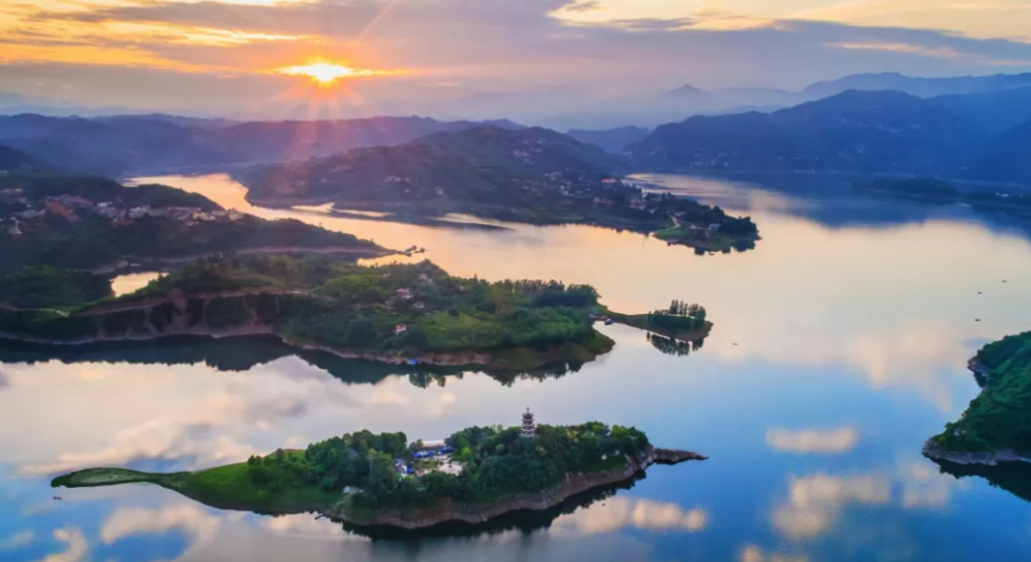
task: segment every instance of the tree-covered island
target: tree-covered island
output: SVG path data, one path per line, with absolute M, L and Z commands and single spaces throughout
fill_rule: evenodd
M 997 188 L 990 190 L 962 191 L 952 184 L 935 178 L 921 178 L 893 179 L 881 178 L 871 182 L 857 183 L 852 187 L 857 191 L 931 203 L 944 204 L 963 203 L 980 212 L 998 212 L 1031 217 L 1031 193 L 1026 190 Z
M 416 364 L 484 367 L 499 370 L 527 370 L 549 365 L 586 362 L 612 349 L 613 341 L 593 328 L 601 309 L 594 287 L 532 280 L 491 282 L 451 276 L 430 262 L 369 266 L 311 256 L 303 258 L 277 255 L 222 255 L 197 260 L 126 296 L 78 302 L 68 300 L 94 289 L 90 276 L 67 276 L 59 270 L 43 270 L 53 278 L 49 286 L 54 294 L 39 293 L 28 299 L 16 289 L 22 285 L 0 276 L 0 335 L 8 338 L 47 343 L 86 343 L 148 339 L 187 335 L 216 336 L 276 335 L 295 347 L 324 350 L 345 357 Z M 685 306 L 674 315 L 669 313 L 635 316 L 610 313 L 613 320 L 657 331 L 690 327 L 693 336 L 703 338 L 711 328 L 701 306 Z M 39 277 L 40 271 L 33 270 L 15 275 Z
M 924 454 L 933 459 L 959 464 L 976 464 L 993 465 L 1004 462 L 1031 462 L 1031 331 L 1011 336 L 984 346 L 970 362 L 969 366 L 983 384 L 982 390 L 959 420 L 947 424 L 944 432 L 928 440 L 924 448 Z
M 275 206 L 333 203 L 337 209 L 383 212 L 398 220 L 434 219 L 455 212 L 491 219 L 534 224 L 583 224 L 653 234 L 672 244 L 684 244 L 702 251 L 746 250 L 759 240 L 758 229 L 749 217 L 730 217 L 722 209 L 673 195 L 646 192 L 634 182 L 623 179 L 624 162 L 598 148 L 546 129 L 534 128 L 512 130 L 487 125 L 462 131 L 434 134 L 400 146 L 357 149 L 340 155 L 252 168 L 236 173 L 236 178 L 248 188 L 248 199 L 258 205 Z
M 632 479 L 654 463 L 674 464 L 707 457 L 686 451 L 655 449 L 644 433 L 632 427 L 608 426 L 597 421 L 573 426 L 537 425 L 528 410 L 520 427 L 469 427 L 453 434 L 441 443 L 410 442 L 404 433 L 356 432 L 309 445 L 305 450 L 278 450 L 268 456 L 253 456 L 245 462 L 193 472 L 161 474 L 114 468 L 85 469 L 53 479 L 52 486 L 75 488 L 137 483 L 155 483 L 213 507 L 273 514 L 315 512 L 352 525 L 420 529 L 455 521 L 478 524 L 515 510 L 546 510 L 579 493 Z

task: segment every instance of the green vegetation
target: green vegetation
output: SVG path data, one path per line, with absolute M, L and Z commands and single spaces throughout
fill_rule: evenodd
M 1021 190 L 1001 190 L 962 192 L 952 185 L 940 180 L 928 178 L 904 179 L 903 180 L 881 179 L 865 184 L 858 183 L 854 186 L 856 190 L 933 203 L 966 203 L 976 210 L 983 212 L 1001 212 L 1022 215 L 1031 215 L 1031 193 Z
M 453 277 L 431 263 L 364 266 L 312 256 L 303 258 L 263 254 L 259 255 L 222 255 L 199 259 L 156 280 L 132 294 L 89 302 L 87 298 L 69 297 L 65 311 L 0 309 L 0 332 L 18 337 L 61 342 L 214 333 L 243 329 L 250 333 L 275 333 L 288 342 L 386 361 L 408 360 L 444 365 L 480 365 L 507 371 L 581 364 L 609 351 L 614 343 L 592 327 L 602 309 L 595 288 L 585 285 L 566 285 L 558 281 L 510 280 L 496 282 Z M 633 316 L 612 313 L 613 320 L 683 339 L 701 339 L 711 326 L 702 307 L 675 301 L 669 309 Z
M 108 297 L 112 295 L 111 283 L 108 279 L 87 272 L 61 269 L 45 266 L 23 267 L 5 275 L 0 275 L 0 305 L 24 309 L 41 308 L 58 308 L 67 307 Z
M 677 300 L 673 300 L 668 308 L 654 311 L 646 314 L 629 315 L 612 312 L 607 312 L 608 316 L 617 322 L 679 340 L 688 341 L 699 340 L 707 336 L 712 327 L 712 323 L 707 320 L 707 313 L 704 307 L 697 304 L 690 304 Z
M 721 235 L 711 240 L 685 236 L 676 237 L 680 243 L 712 250 L 749 249 L 759 237 L 757 227 L 748 217 L 730 217 L 721 209 L 668 194 L 647 193 L 632 183 L 620 179 L 621 162 L 600 149 L 546 129 L 534 128 L 509 130 L 492 127 L 480 127 L 458 132 L 433 135 L 401 146 L 353 150 L 345 154 L 250 169 L 237 176 L 249 189 L 248 197 L 267 205 L 288 204 L 303 199 L 334 202 L 338 208 L 379 211 L 404 222 L 417 222 L 451 213 L 465 213 L 485 218 L 534 224 L 586 224 L 645 233 L 668 229 L 678 224 L 716 225 Z
M 986 382 L 980 395 L 972 401 L 967 410 L 958 421 L 947 424 L 944 432 L 932 439 L 933 443 L 949 451 L 962 452 L 985 452 L 1008 450 L 1023 454 L 1031 453 L 1031 372 L 1031 332 L 1025 332 L 987 345 L 979 351 L 973 362 L 987 370 Z
M 485 505 L 516 496 L 542 492 L 560 485 L 567 475 L 626 469 L 627 457 L 639 458 L 651 447 L 645 434 L 635 429 L 592 422 L 574 426 L 538 426 L 533 437 L 521 437 L 520 428 L 471 427 L 455 433 L 446 441 L 454 450 L 452 460 L 463 467 L 458 475 L 433 470 L 417 475 L 401 474 L 395 464 L 401 462 L 415 466 L 416 443 L 409 443 L 404 433 L 375 434 L 363 430 L 310 445 L 303 451 L 277 451 L 267 456 L 253 456 L 245 462 L 192 473 L 154 474 L 121 469 L 89 469 L 54 478 L 52 485 L 73 488 L 147 482 L 160 485 L 212 506 L 269 513 L 288 513 L 307 510 L 325 510 L 336 506 L 349 515 L 370 516 L 386 511 L 413 511 L 434 506 L 446 500 L 470 506 Z
M 147 185 L 129 188 L 107 179 L 87 177 L 49 177 L 26 175 L 0 176 L 0 271 L 43 265 L 68 268 L 87 269 L 110 266 L 121 260 L 158 260 L 191 258 L 198 255 L 259 249 L 278 249 L 285 251 L 327 248 L 381 255 L 387 252 L 371 242 L 358 239 L 351 235 L 329 231 L 294 220 L 270 221 L 251 216 L 227 212 L 205 197 L 161 185 Z

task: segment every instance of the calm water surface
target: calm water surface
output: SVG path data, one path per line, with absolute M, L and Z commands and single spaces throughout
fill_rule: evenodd
M 1031 510 L 1025 501 L 978 478 L 954 479 L 920 456 L 921 442 L 959 414 L 978 390 L 964 363 L 984 342 L 1031 327 L 1031 243 L 1022 227 L 956 207 L 932 207 L 852 196 L 840 179 L 764 178 L 746 182 L 649 176 L 673 192 L 691 194 L 757 220 L 763 237 L 753 252 L 703 256 L 638 235 L 585 227 L 524 227 L 498 232 L 447 230 L 331 217 L 319 211 L 274 211 L 247 206 L 241 187 L 224 176 L 145 178 L 203 193 L 224 205 L 271 218 L 291 216 L 397 247 L 426 246 L 425 256 L 455 274 L 488 278 L 552 278 L 596 285 L 607 304 L 625 311 L 655 308 L 675 298 L 703 303 L 716 326 L 702 349 L 685 358 L 662 354 L 650 345 L 643 332 L 621 326 L 601 327 L 618 342 L 614 352 L 565 376 L 501 382 L 478 372 L 440 378 L 393 373 L 363 363 L 318 361 L 259 342 L 186 343 L 97 351 L 0 350 L 0 559 L 7 561 L 137 561 L 590 560 L 786 562 L 1018 560 L 1031 556 Z M 374 541 L 310 516 L 270 517 L 211 509 L 159 488 L 145 486 L 53 491 L 48 476 L 64 470 L 101 465 L 167 470 L 205 468 L 363 428 L 433 439 L 470 424 L 515 424 L 528 405 L 544 423 L 575 423 L 591 419 L 639 426 L 659 445 L 704 451 L 712 460 L 654 469 L 632 487 L 566 513 L 517 520 L 486 532 L 467 536 Z

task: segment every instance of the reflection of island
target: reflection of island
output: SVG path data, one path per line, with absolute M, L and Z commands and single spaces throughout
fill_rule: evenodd
M 969 477 L 980 477 L 985 479 L 994 487 L 1001 488 L 1031 503 L 1031 465 L 1024 463 L 1003 463 L 995 466 L 977 465 L 963 465 L 932 459 L 939 467 L 941 473 L 948 474 L 958 479 Z
M 642 472 L 625 481 L 599 487 L 582 493 L 573 495 L 551 508 L 540 510 L 525 510 L 509 512 L 479 524 L 472 524 L 454 521 L 442 523 L 426 529 L 413 530 L 383 525 L 377 526 L 361 526 L 338 520 L 346 531 L 376 540 L 406 540 L 431 537 L 479 537 L 485 535 L 493 535 L 515 530 L 526 533 L 548 528 L 559 518 L 614 498 L 619 492 L 631 490 L 637 482 L 646 478 L 646 473 Z
M 408 530 L 429 529 L 444 523 L 482 524 L 512 512 L 553 510 L 583 493 L 631 482 L 653 464 L 673 464 L 707 458 L 692 452 L 654 448 L 645 434 L 632 427 L 607 426 L 596 421 L 574 426 L 537 425 L 528 409 L 518 427 L 470 427 L 455 433 L 443 442 L 409 442 L 404 433 L 374 434 L 365 430 L 310 445 L 304 450 L 278 451 L 265 457 L 253 456 L 246 462 L 194 472 L 152 473 L 116 468 L 99 468 L 77 471 L 54 479 L 52 486 L 76 488 L 152 482 L 213 507 L 271 514 L 290 514 L 314 511 L 332 519 L 365 528 L 391 527 Z
M 454 367 L 481 366 L 492 371 L 522 371 L 585 363 L 611 350 L 615 343 L 592 327 L 603 309 L 592 286 L 530 280 L 493 282 L 453 277 L 431 263 L 366 266 L 323 259 L 282 256 L 221 256 L 199 260 L 156 280 L 128 296 L 74 304 L 62 301 L 63 308 L 0 307 L 0 335 L 21 341 L 62 344 L 147 340 L 172 336 L 240 336 L 273 335 L 300 349 L 322 351 L 342 357 L 416 366 L 420 364 Z M 702 336 L 711 328 L 702 306 L 677 304 L 678 308 L 639 316 L 611 313 L 605 319 L 673 334 L 688 332 Z M 48 290 L 63 295 L 81 281 L 78 277 L 46 276 Z
M 704 338 L 692 341 L 684 341 L 648 332 L 646 336 L 648 340 L 654 348 L 667 355 L 679 356 L 684 357 L 689 356 L 692 351 L 698 351 L 704 346 Z
M 944 432 L 928 440 L 924 447 L 924 454 L 933 459 L 963 465 L 992 465 L 1009 462 L 1031 462 L 1031 331 L 1008 337 L 984 346 L 970 362 L 970 368 L 984 380 L 983 390 L 972 402 L 959 420 L 947 424 Z
M 292 355 L 348 384 L 375 384 L 389 377 L 407 376 L 410 383 L 418 387 L 444 386 L 448 378 L 461 378 L 470 370 L 460 367 L 424 365 L 396 365 L 358 359 L 348 359 L 317 350 L 306 350 L 285 344 L 279 338 L 266 336 L 219 338 L 191 336 L 175 336 L 151 341 L 102 342 L 73 346 L 29 343 L 0 339 L 0 363 L 37 363 L 55 361 L 67 364 L 86 363 L 123 363 L 141 365 L 181 365 L 204 364 L 219 371 L 242 372 Z M 568 363 L 521 371 L 478 370 L 508 387 L 518 380 L 545 380 L 558 378 L 580 371 L 582 363 Z

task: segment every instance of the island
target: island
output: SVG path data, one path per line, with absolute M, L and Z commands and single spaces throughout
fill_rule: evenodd
M 611 315 L 608 319 L 648 328 L 640 323 L 641 317 L 608 312 L 598 301 L 598 292 L 590 285 L 566 285 L 558 281 L 512 280 L 493 282 L 452 276 L 430 262 L 368 266 L 316 256 L 229 255 L 198 259 L 154 281 L 132 294 L 84 302 L 73 299 L 96 294 L 95 281 L 87 275 L 37 269 L 15 272 L 16 279 L 44 276 L 35 293 L 26 297 L 23 282 L 0 279 L 0 337 L 26 342 L 68 344 L 146 340 L 177 336 L 274 336 L 299 349 L 324 351 L 341 357 L 413 365 L 481 367 L 488 370 L 519 371 L 585 363 L 611 350 L 615 342 L 593 328 L 602 309 Z M 658 329 L 690 330 L 694 337 L 703 338 L 712 327 L 700 305 L 685 305 L 675 313 L 644 315 Z
M 455 132 L 438 133 L 399 146 L 356 149 L 341 155 L 249 168 L 236 172 L 233 176 L 248 188 L 247 199 L 256 205 L 271 207 L 333 204 L 337 212 L 354 219 L 369 211 L 384 214 L 371 219 L 437 224 L 440 218 L 456 213 L 497 220 L 541 225 L 583 224 L 647 234 L 655 233 L 670 244 L 684 244 L 703 251 L 749 250 L 759 238 L 758 229 L 749 217 L 730 217 L 722 209 L 666 193 L 649 192 L 624 177 L 625 162 L 599 148 L 543 128 L 510 129 L 486 125 Z
M 946 425 L 944 432 L 928 440 L 923 449 L 924 455 L 932 459 L 960 465 L 993 465 L 1012 462 L 1031 462 L 1031 331 L 1010 336 L 984 346 L 970 362 L 969 366 L 983 385 L 982 391 L 971 403 L 960 419 Z
M 451 521 L 480 525 L 507 513 L 523 510 L 547 510 L 578 494 L 632 480 L 652 464 L 671 464 L 708 458 L 693 452 L 655 448 L 644 433 L 632 427 L 611 426 L 596 421 L 572 426 L 538 425 L 528 409 L 517 427 L 471 427 L 458 431 L 443 441 L 409 441 L 404 433 L 374 434 L 365 430 L 312 444 L 303 450 L 277 450 L 268 456 L 252 456 L 244 462 L 195 472 L 153 473 L 117 468 L 92 468 L 56 477 L 51 486 L 76 488 L 138 483 L 156 484 L 213 507 L 277 515 L 313 512 L 353 526 L 368 527 L 385 526 L 410 530 L 431 528 Z
M 946 204 L 956 203 L 962 201 L 962 194 L 956 187 L 949 183 L 935 178 L 915 178 L 897 179 L 882 178 L 869 182 L 856 182 L 852 187 L 857 191 L 927 202 Z
M 112 271 L 123 268 L 129 263 L 164 265 L 222 252 L 261 253 L 331 254 L 355 259 L 380 257 L 395 253 L 349 234 L 330 231 L 295 220 L 267 220 L 221 207 L 205 197 L 162 185 L 125 186 L 113 180 L 92 177 L 0 172 L 0 272 L 27 266 L 50 266 L 63 268 Z
M 980 212 L 1000 212 L 1014 215 L 1031 216 L 1031 192 L 1024 190 L 999 188 L 964 192 L 947 182 L 932 178 L 887 179 L 883 178 L 871 182 L 854 184 L 853 188 L 857 191 L 937 204 L 946 204 L 963 203 Z

